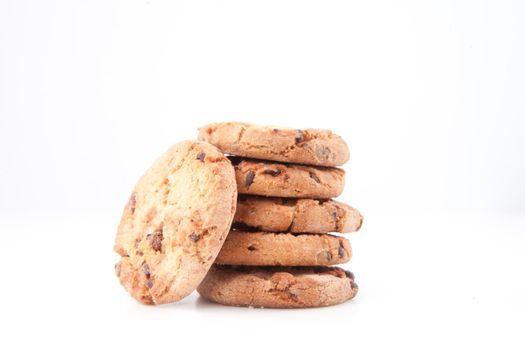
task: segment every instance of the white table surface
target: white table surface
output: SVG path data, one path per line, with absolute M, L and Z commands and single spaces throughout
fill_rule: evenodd
M 3 326 L 0 348 L 91 348 L 102 345 L 112 348 L 189 347 L 276 348 L 306 346 L 310 348 L 374 348 L 379 347 L 428 348 L 488 346 L 507 349 L 524 347 L 525 311 L 525 286 L 523 269 L 525 265 L 525 217 L 506 213 L 462 214 L 460 213 L 398 212 L 368 212 L 362 231 L 348 235 L 353 245 L 354 257 L 347 267 L 355 273 L 361 291 L 355 299 L 339 306 L 300 310 L 276 310 L 226 307 L 209 303 L 195 294 L 176 304 L 153 307 L 141 305 L 128 296 L 115 277 L 113 267 L 117 259 L 112 247 L 118 217 L 106 219 L 96 215 L 73 217 L 51 215 L 32 220 L 22 217 L 2 218 L 0 228 L 8 239 L 3 244 L 1 258 L 3 275 L 1 294 L 1 318 Z

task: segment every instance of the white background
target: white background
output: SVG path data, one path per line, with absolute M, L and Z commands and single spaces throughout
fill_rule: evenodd
M 21 1 L 1 0 L 0 7 L 0 260 L 2 267 L 0 295 L 1 348 L 91 348 L 95 346 L 169 348 L 306 348 L 360 348 L 525 347 L 522 332 L 525 327 L 525 101 L 525 1 L 293 1 L 289 0 L 243 1 Z M 340 199 L 362 210 L 366 221 L 360 233 L 349 235 L 355 255 L 347 267 L 355 273 L 361 290 L 355 300 L 336 307 L 307 310 L 267 310 L 231 308 L 209 304 L 195 294 L 178 304 L 156 307 L 141 306 L 128 296 L 114 276 L 112 244 L 122 208 L 135 182 L 154 159 L 175 142 L 196 137 L 196 129 L 207 122 L 233 120 L 300 128 L 330 128 L 348 140 L 352 159 L 347 165 L 347 187 Z

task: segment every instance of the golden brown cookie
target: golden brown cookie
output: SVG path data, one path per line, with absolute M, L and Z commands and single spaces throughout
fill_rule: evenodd
M 229 160 L 215 147 L 207 143 L 194 141 L 184 141 L 173 146 L 151 166 L 138 182 L 124 210 L 118 230 L 114 249 L 122 256 L 116 267 L 116 272 L 122 284 L 135 299 L 145 304 L 157 304 L 173 302 L 181 299 L 190 294 L 199 284 L 212 264 L 222 245 L 228 232 L 235 212 L 237 193 L 233 168 Z
M 327 234 L 301 234 L 234 231 L 230 232 L 215 262 L 216 264 L 229 265 L 272 266 L 325 266 L 346 263 L 351 259 L 352 251 L 348 239 Z
M 206 299 L 223 305 L 277 308 L 301 308 L 326 306 L 338 304 L 353 298 L 358 293 L 358 286 L 354 281 L 354 277 L 352 273 L 336 267 L 234 267 L 214 265 L 198 288 L 198 292 Z
M 337 168 L 319 167 L 287 164 L 234 157 L 230 157 L 235 168 L 235 174 L 239 193 L 266 196 L 296 198 L 310 198 L 327 199 L 338 196 L 343 192 L 345 174 L 344 170 Z
M 347 145 L 341 137 L 328 130 L 309 129 L 303 130 L 259 126 L 236 122 L 227 122 L 206 125 L 199 129 L 199 140 L 204 140 L 213 144 L 226 153 L 251 158 L 284 162 L 325 166 L 340 166 L 349 160 L 349 153 Z
M 359 211 L 343 203 L 333 200 L 295 199 L 252 196 L 248 195 L 242 195 L 238 197 L 237 208 L 234 219 L 234 226 L 241 228 L 250 227 L 261 231 L 278 232 L 315 233 L 338 232 L 344 233 L 357 231 L 361 226 L 363 218 Z

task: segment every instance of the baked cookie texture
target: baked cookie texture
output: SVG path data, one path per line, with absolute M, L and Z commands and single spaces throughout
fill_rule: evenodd
M 327 306 L 341 303 L 354 297 L 358 291 L 358 287 L 354 280 L 353 274 L 340 268 L 333 267 L 232 267 L 214 265 L 198 288 L 198 292 L 206 299 L 225 305 L 276 308 L 298 308 Z
M 174 145 L 151 166 L 136 185 L 124 210 L 117 234 L 114 249 L 121 257 L 115 268 L 121 283 L 135 299 L 146 304 L 159 304 L 177 301 L 190 294 L 199 284 L 206 274 L 216 257 L 227 235 L 235 212 L 237 195 L 234 171 L 230 161 L 215 147 L 207 143 L 195 141 L 186 141 Z
M 302 130 L 259 126 L 237 122 L 228 122 L 226 123 L 215 123 L 204 126 L 199 129 L 199 140 L 207 141 L 227 153 L 245 157 L 285 162 L 325 166 L 339 166 L 347 162 L 349 158 L 349 153 L 347 145 L 342 138 L 328 130 L 310 129 Z
M 233 231 L 231 230 L 215 262 L 216 264 L 229 265 L 268 266 L 327 266 L 345 263 L 350 260 L 352 253 L 349 241 L 345 238 L 327 234 L 303 234 Z
M 342 233 L 354 232 L 359 230 L 364 219 L 358 210 L 346 204 L 333 200 L 296 199 L 263 197 L 244 195 L 240 195 L 237 204 L 237 208 L 234 219 L 234 225 L 241 228 L 250 227 L 261 231 L 274 232 L 317 233 L 337 232 Z
M 343 191 L 345 180 L 345 173 L 343 169 L 298 165 L 286 164 L 250 159 L 244 159 L 236 157 L 230 157 L 235 169 L 235 176 L 239 193 L 275 197 L 300 198 L 310 198 L 327 199 L 339 196 Z

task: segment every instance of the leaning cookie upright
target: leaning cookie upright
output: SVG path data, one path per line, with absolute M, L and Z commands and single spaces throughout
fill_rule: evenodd
M 173 146 L 149 168 L 136 185 L 124 210 L 117 234 L 114 249 L 121 257 L 115 267 L 117 276 L 124 287 L 139 302 L 147 304 L 158 304 L 174 302 L 183 298 L 195 290 L 210 268 L 226 238 L 230 228 L 236 208 L 237 194 L 234 171 L 230 161 L 215 147 L 208 143 L 195 141 L 184 141 Z
M 215 123 L 200 128 L 199 139 L 210 142 L 229 155 L 233 164 L 239 197 L 233 227 L 212 268 L 198 288 L 199 293 L 206 299 L 226 305 L 283 308 L 316 307 L 334 305 L 353 298 L 359 290 L 352 273 L 331 266 L 348 262 L 353 254 L 348 238 L 328 234 L 328 232 L 348 233 L 359 230 L 363 218 L 357 209 L 332 199 L 342 193 L 344 187 L 345 171 L 336 167 L 345 163 L 349 157 L 347 145 L 340 137 L 328 131 L 312 129 L 302 130 L 255 126 L 243 123 Z

